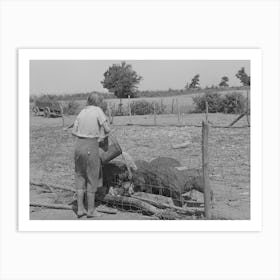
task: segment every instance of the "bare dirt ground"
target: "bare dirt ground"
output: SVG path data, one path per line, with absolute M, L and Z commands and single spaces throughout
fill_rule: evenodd
M 239 128 L 210 128 L 209 139 L 210 167 L 210 181 L 215 197 L 213 213 L 218 213 L 226 219 L 250 219 L 250 127 L 244 127 L 248 124 L 245 117 L 236 124 Z M 141 124 L 154 124 L 154 116 L 133 116 L 132 122 L 136 125 L 126 125 L 131 121 L 129 117 L 115 117 L 113 126 L 114 132 L 123 150 L 129 153 L 135 160 L 140 159 L 148 161 L 159 156 L 167 156 L 177 159 L 185 166 L 189 168 L 201 168 L 201 127 L 191 126 L 177 127 L 178 121 L 176 115 L 162 115 L 157 117 L 157 126 L 141 126 Z M 47 118 L 30 116 L 30 181 L 70 187 L 74 187 L 74 171 L 73 152 L 75 140 L 70 131 L 62 131 L 62 118 Z M 75 213 L 68 210 L 58 210 L 30 207 L 30 219 L 76 219 Z M 117 215 L 102 214 L 101 219 L 142 219 L 147 217 L 137 213 L 118 211 Z M 227 125 L 238 116 L 237 115 L 209 114 L 209 120 L 216 125 L 223 126 Z M 182 116 L 181 124 L 200 125 L 205 116 L 204 114 L 188 114 Z M 42 202 L 48 202 L 51 198 L 51 193 L 43 193 L 31 187 L 30 197 L 31 201 Z M 177 144 L 189 141 L 187 148 L 181 149 L 172 149 L 172 144 Z M 75 117 L 66 117 L 64 122 L 68 125 L 73 122 Z

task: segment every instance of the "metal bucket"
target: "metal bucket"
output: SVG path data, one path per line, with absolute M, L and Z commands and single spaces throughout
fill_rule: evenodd
M 99 153 L 102 164 L 108 163 L 109 162 L 113 159 L 122 154 L 122 151 L 120 146 L 117 141 L 115 137 L 111 135 L 108 136 L 108 137 L 111 143 L 109 144 L 107 150 L 99 149 Z

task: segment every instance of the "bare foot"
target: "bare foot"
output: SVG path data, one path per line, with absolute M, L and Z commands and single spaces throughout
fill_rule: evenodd
M 94 218 L 99 217 L 102 215 L 98 212 L 96 211 L 98 210 L 94 210 L 92 213 L 92 211 L 88 211 L 87 214 L 87 218 Z
M 85 210 L 81 211 L 78 211 L 77 213 L 77 217 L 80 218 L 86 215 L 87 214 Z

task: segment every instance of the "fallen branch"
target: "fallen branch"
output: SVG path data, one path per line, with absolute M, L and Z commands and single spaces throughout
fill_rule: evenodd
M 41 207 L 45 208 L 60 209 L 69 210 L 73 210 L 72 206 L 63 204 L 56 204 L 44 203 L 40 203 L 32 202 L 31 201 L 30 206 L 35 207 Z
M 118 210 L 117 212 L 117 209 L 107 207 L 103 205 L 98 205 L 100 206 L 96 207 L 96 210 L 99 212 L 107 214 L 117 214 Z
M 76 191 L 75 189 L 71 187 L 59 186 L 55 185 L 51 185 L 44 183 L 34 182 L 30 182 L 30 185 L 42 187 L 46 187 L 50 189 L 54 188 L 55 189 L 60 189 L 69 191 L 73 192 L 77 192 Z
M 132 196 L 132 198 L 134 198 L 150 204 L 158 208 L 167 208 L 172 209 L 178 211 L 183 214 L 190 215 L 197 215 L 204 214 L 204 211 L 200 209 L 186 209 L 181 207 L 175 206 L 160 202 L 151 200 L 149 199 L 143 198 L 136 196 Z

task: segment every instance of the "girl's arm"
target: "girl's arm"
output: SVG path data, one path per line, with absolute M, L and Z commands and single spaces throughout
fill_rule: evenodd
M 98 107 L 98 121 L 100 126 L 103 127 L 105 134 L 109 134 L 111 130 L 109 126 L 108 120 L 106 116 L 102 110 L 102 109 Z
M 73 125 L 72 134 L 72 135 L 77 136 L 78 128 L 78 117 L 73 124 L 72 126 L 71 124 L 71 128 Z
M 105 133 L 105 134 L 109 134 L 111 130 L 111 129 L 107 120 L 104 122 L 103 122 L 102 126 L 103 126 Z

